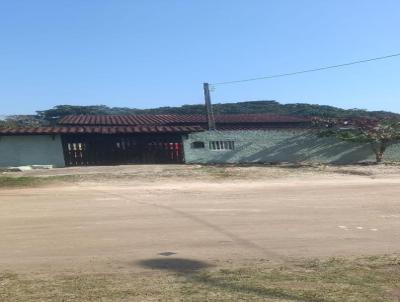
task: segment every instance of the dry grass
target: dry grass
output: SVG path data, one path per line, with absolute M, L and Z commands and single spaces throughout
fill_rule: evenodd
M 396 256 L 380 256 L 355 259 L 334 258 L 326 260 L 311 259 L 294 261 L 286 266 L 278 266 L 262 261 L 233 269 L 218 269 L 180 272 L 175 270 L 167 271 L 155 270 L 149 273 L 99 274 L 71 274 L 52 276 L 32 276 L 9 273 L 0 274 L 0 301 L 8 302 L 31 301 L 37 302 L 108 301 L 280 301 L 339 302 L 364 301 L 368 302 L 391 301 L 399 301 L 400 271 L 400 259 Z
M 295 177 L 301 175 L 346 174 L 350 175 L 369 176 L 373 175 L 373 172 L 360 170 L 357 167 L 353 168 L 343 168 L 320 166 L 315 167 L 307 166 L 257 166 L 209 165 L 203 166 L 199 165 L 159 166 L 150 166 L 94 167 L 88 167 L 74 168 L 58 169 L 43 171 L 38 170 L 27 172 L 4 172 L 0 177 L 0 188 L 36 187 L 64 183 L 93 182 L 134 181 L 154 181 L 188 179 L 194 181 L 199 180 L 206 181 L 253 180 Z M 400 168 L 397 171 L 400 176 Z
M 82 178 L 78 175 L 70 175 L 68 176 L 51 176 L 47 177 L 25 176 L 0 176 L 0 188 L 11 188 L 32 187 L 37 187 L 68 182 L 79 182 Z
M 79 173 L 60 175 L 26 175 L 22 176 L 18 173 L 9 173 L 5 175 L 0 175 L 0 188 L 37 187 L 63 183 L 94 182 L 132 181 L 153 181 L 178 179 L 205 180 L 224 180 L 247 179 L 255 179 L 260 175 L 248 168 L 242 168 L 218 166 L 187 166 L 183 169 L 176 169 L 165 166 L 162 169 L 154 171 L 150 165 L 148 170 L 142 170 L 134 171 L 134 167 L 132 172 L 118 172 L 117 166 L 113 173 L 99 171 L 92 173 Z M 275 171 L 275 172 L 270 175 L 281 175 Z M 284 171 L 286 176 L 288 172 Z

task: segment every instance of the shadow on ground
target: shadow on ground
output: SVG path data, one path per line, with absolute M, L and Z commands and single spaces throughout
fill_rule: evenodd
M 195 260 L 178 258 L 157 258 L 153 259 L 141 260 L 138 264 L 143 267 L 153 269 L 160 270 L 164 270 L 177 273 L 192 273 L 211 266 L 205 262 Z

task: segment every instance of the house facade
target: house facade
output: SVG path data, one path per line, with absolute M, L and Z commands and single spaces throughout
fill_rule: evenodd
M 0 129 L 0 166 L 43 165 L 52 165 L 56 167 L 94 165 L 141 164 L 201 163 L 205 164 L 222 163 L 353 163 L 374 160 L 374 155 L 369 145 L 339 141 L 333 138 L 319 138 L 311 128 L 310 119 L 288 116 L 261 114 L 239 115 L 220 115 L 215 117 L 217 130 L 207 131 L 207 118 L 203 115 L 149 115 L 93 116 L 87 115 L 67 116 L 61 119 L 55 127 Z M 393 145 L 386 152 L 385 159 L 389 161 L 400 161 L 400 145 Z

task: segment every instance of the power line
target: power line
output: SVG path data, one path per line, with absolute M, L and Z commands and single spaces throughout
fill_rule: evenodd
M 372 61 L 381 60 L 390 58 L 400 56 L 400 53 L 395 53 L 397 54 L 394 54 L 378 57 L 363 60 L 355 61 L 347 63 L 340 64 L 311 69 L 293 72 L 272 75 L 260 77 L 245 79 L 241 80 L 237 80 L 222 82 L 213 83 L 210 85 L 219 85 L 232 84 L 244 82 L 254 81 L 259 80 L 276 78 L 280 77 L 291 76 L 306 73 L 319 71 L 323 70 L 343 67 L 356 64 L 364 63 Z

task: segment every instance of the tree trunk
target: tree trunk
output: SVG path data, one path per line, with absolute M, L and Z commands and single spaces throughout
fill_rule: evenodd
M 383 162 L 384 153 L 386 150 L 387 145 L 386 142 L 384 142 L 380 141 L 378 146 L 373 146 L 373 150 L 375 154 L 376 158 L 376 163 L 379 164 Z
M 375 153 L 376 157 L 376 163 L 382 163 L 383 159 L 383 153 L 379 152 L 377 152 Z

